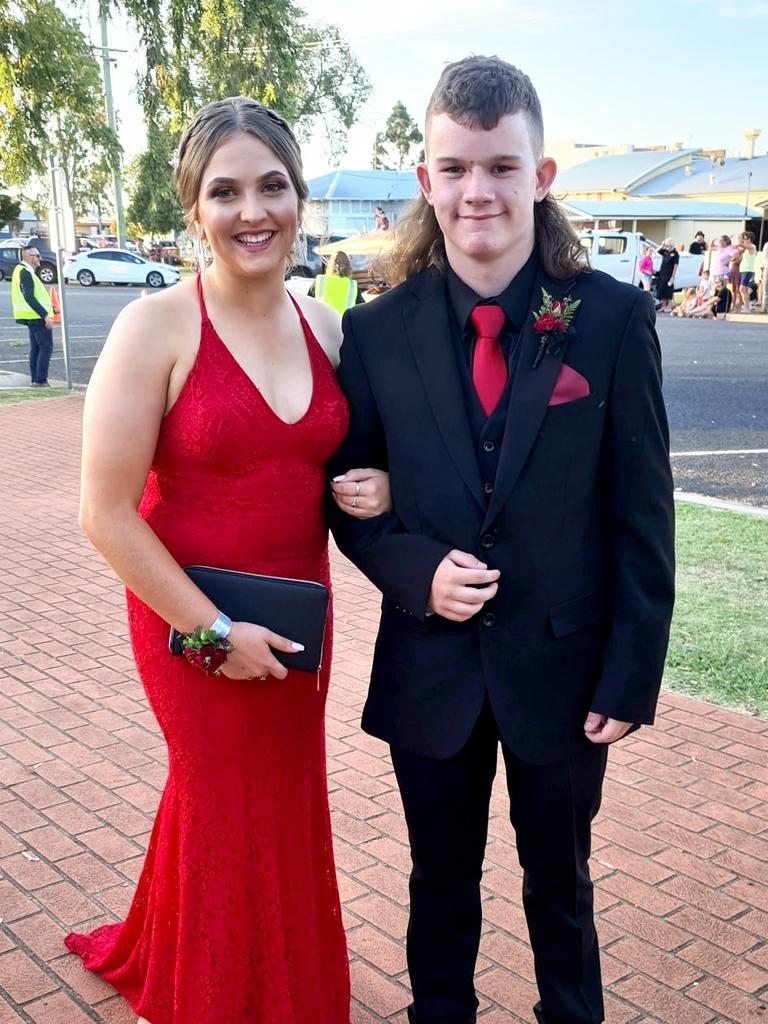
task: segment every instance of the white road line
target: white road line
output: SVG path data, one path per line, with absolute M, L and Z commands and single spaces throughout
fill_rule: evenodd
M 725 455 L 749 455 L 768 454 L 768 447 L 761 449 L 729 450 L 693 451 L 674 452 L 669 454 L 671 458 L 680 457 L 703 457 Z

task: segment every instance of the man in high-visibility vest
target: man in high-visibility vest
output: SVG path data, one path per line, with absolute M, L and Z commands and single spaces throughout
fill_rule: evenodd
M 13 315 L 17 323 L 23 324 L 28 328 L 30 341 L 30 374 L 32 387 L 50 387 L 47 377 L 53 344 L 52 323 L 53 308 L 49 294 L 35 272 L 40 262 L 40 254 L 37 248 L 33 245 L 22 250 L 21 256 L 22 262 L 14 268 L 11 281 L 11 292 Z
M 343 252 L 336 252 L 332 256 L 327 273 L 318 275 L 308 293 L 310 297 L 314 297 L 335 309 L 340 315 L 353 305 L 364 302 L 356 281 L 351 278 L 351 264 L 348 256 Z

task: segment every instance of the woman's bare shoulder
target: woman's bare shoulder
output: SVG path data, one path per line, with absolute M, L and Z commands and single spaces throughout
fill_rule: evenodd
M 187 337 L 194 332 L 200 321 L 195 282 L 191 280 L 180 283 L 170 288 L 148 293 L 126 305 L 117 316 L 110 334 L 110 339 L 118 339 L 124 343 L 144 343 L 150 334 L 157 348 L 175 348 L 179 339 Z
M 291 292 L 308 322 L 315 336 L 335 369 L 339 362 L 339 354 L 342 338 L 341 319 L 336 311 L 325 303 L 298 292 Z

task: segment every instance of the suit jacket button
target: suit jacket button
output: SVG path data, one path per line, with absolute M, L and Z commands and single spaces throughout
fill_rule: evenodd
M 495 443 L 491 440 L 483 442 L 483 450 L 487 453 L 492 453 L 495 449 Z
M 483 615 L 482 620 L 482 624 L 487 627 L 491 627 L 495 625 L 496 621 L 496 617 L 493 613 L 489 612 Z
M 493 533 L 487 533 L 482 535 L 480 543 L 483 548 L 488 549 L 492 548 L 495 543 L 495 537 Z
M 484 490 L 487 495 L 493 494 L 492 493 L 494 488 L 492 483 L 488 482 L 487 481 L 484 485 Z

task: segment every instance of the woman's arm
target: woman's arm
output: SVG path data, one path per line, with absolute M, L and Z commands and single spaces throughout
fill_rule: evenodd
M 147 309 L 154 298 L 128 305 L 117 318 L 90 381 L 84 411 L 80 522 L 85 534 L 125 584 L 165 620 L 184 633 L 214 621 L 217 609 L 190 580 L 137 510 L 156 447 L 160 427 L 166 408 L 169 384 L 180 351 L 171 329 L 161 338 L 157 330 L 157 308 Z
M 193 362 L 195 353 L 185 348 L 183 318 L 163 317 L 166 327 L 160 336 L 157 330 L 160 297 L 155 297 L 126 306 L 116 321 L 92 376 L 85 404 L 80 517 L 81 526 L 93 544 L 126 585 L 159 616 L 181 632 L 191 632 L 200 626 L 207 627 L 215 620 L 218 608 L 196 587 L 137 510 L 157 444 L 159 430 L 168 404 L 169 384 L 177 395 L 185 378 Z M 270 648 L 286 651 L 296 650 L 290 640 L 251 623 L 235 622 L 229 637 L 235 648 L 220 671 L 231 678 L 247 679 L 268 674 L 283 679 L 288 672 L 276 659 Z M 171 325 L 181 320 L 177 335 Z

